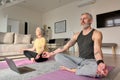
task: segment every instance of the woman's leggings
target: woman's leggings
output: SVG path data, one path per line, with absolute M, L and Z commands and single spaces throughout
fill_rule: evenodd
M 35 58 L 36 57 L 38 53 L 31 51 L 26 50 L 25 49 L 24 54 L 28 59 L 29 57 L 29 61 L 31 58 Z M 36 62 L 42 62 L 48 60 L 48 58 L 42 58 L 42 54 L 40 54 L 40 58 L 39 59 L 35 59 Z

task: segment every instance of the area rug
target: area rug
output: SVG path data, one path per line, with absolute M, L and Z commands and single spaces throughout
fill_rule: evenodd
M 42 75 L 39 76 L 34 78 L 28 79 L 31 80 L 102 80 L 102 78 L 97 78 L 82 76 L 78 76 L 71 72 L 63 70 L 56 70 L 56 71 Z M 109 67 L 111 66 L 108 67 L 109 71 L 110 71 L 114 69 L 114 67 Z M 106 79 L 105 78 L 105 80 L 106 80 Z
M 0 74 L 4 74 L 2 75 L 0 75 L 0 80 L 26 80 L 36 77 L 40 75 L 46 74 L 50 72 L 53 72 L 58 70 L 60 65 L 56 62 L 53 60 L 47 60 L 49 61 L 37 63 L 25 65 L 26 66 L 37 70 L 23 74 L 20 74 L 14 71 L 9 68 L 4 69 L 0 70 Z

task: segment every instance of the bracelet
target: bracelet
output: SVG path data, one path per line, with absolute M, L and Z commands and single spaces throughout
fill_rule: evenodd
M 102 60 L 98 60 L 97 63 L 98 66 L 100 63 L 104 63 L 104 61 Z

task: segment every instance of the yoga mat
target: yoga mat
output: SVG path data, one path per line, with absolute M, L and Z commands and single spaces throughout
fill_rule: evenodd
M 25 59 L 13 60 L 15 62 L 16 66 L 23 66 L 24 65 L 36 63 L 37 62 L 32 62 L 27 58 L 23 58 Z M 8 65 L 5 60 L 4 63 L 2 60 L 0 63 L 0 69 L 3 69 L 8 68 Z M 52 57 L 47 60 L 54 60 L 54 58 Z
M 34 63 L 36 62 L 32 62 L 26 58 L 23 59 L 16 60 L 12 60 L 15 62 L 16 66 L 21 66 Z M 3 69 L 8 68 L 8 63 L 7 65 L 6 61 L 1 61 L 0 64 L 0 69 Z
M 41 75 L 34 78 L 28 79 L 31 80 L 101 80 L 101 78 L 95 78 L 83 76 L 78 76 L 71 72 L 63 70 L 58 70 L 53 72 L 52 72 Z M 108 67 L 108 68 L 110 72 L 113 68 L 114 67 Z

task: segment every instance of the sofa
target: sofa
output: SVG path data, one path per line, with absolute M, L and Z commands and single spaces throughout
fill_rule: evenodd
M 24 56 L 22 51 L 19 51 L 25 48 L 31 48 L 32 46 L 32 42 L 31 44 L 32 39 L 30 34 L 26 35 L 22 34 L 18 34 L 13 32 L 0 32 L 0 60 L 4 59 L 4 57 L 15 58 L 17 58 L 26 57 Z

